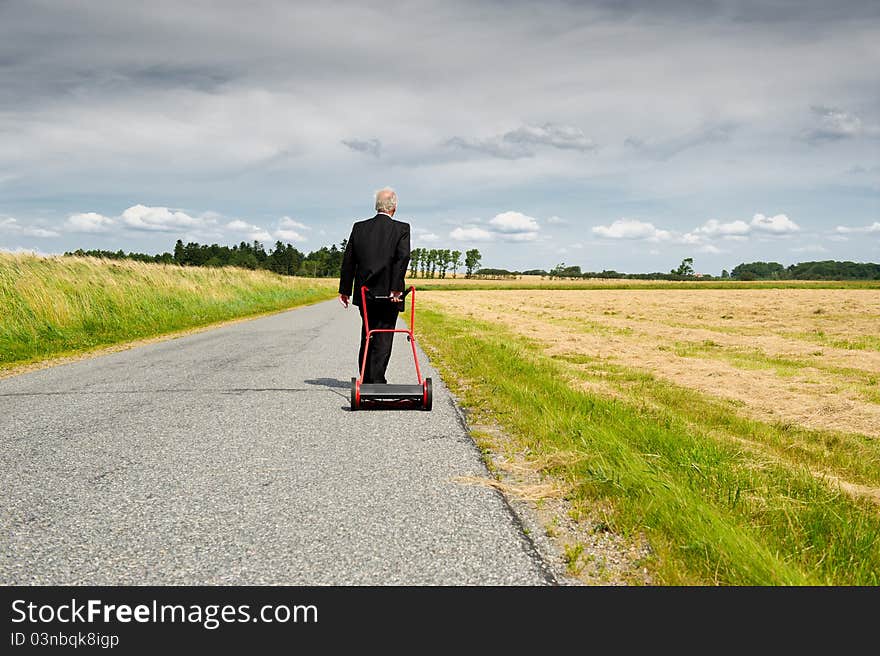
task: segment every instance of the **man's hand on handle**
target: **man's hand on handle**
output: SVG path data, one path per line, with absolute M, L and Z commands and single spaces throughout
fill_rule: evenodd
M 403 292 L 399 291 L 391 291 L 390 293 L 391 301 L 399 303 L 402 299 Z M 346 309 L 349 306 L 350 298 L 348 295 L 343 294 L 339 294 L 339 300 Z

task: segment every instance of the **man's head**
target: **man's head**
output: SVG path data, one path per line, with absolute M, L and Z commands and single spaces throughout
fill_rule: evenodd
M 395 191 L 389 187 L 386 187 L 375 192 L 375 208 L 377 212 L 384 213 L 393 216 L 397 207 L 397 195 Z

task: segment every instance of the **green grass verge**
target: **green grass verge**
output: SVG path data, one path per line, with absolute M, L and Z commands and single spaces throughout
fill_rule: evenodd
M 86 258 L 53 258 L 0 254 L 0 368 L 86 351 L 118 343 L 151 337 L 232 319 L 280 310 L 334 297 L 335 282 L 296 279 L 265 272 L 229 268 L 186 268 L 166 265 L 108 261 Z
M 878 450 L 875 441 L 763 424 L 739 417 L 721 401 L 707 399 L 692 391 L 655 381 L 648 375 L 619 369 L 616 382 L 636 394 L 619 399 L 578 390 L 577 381 L 616 373 L 589 367 L 590 361 L 566 362 L 548 357 L 537 346 L 490 323 L 465 321 L 429 310 L 420 310 L 420 339 L 432 361 L 478 421 L 496 421 L 515 442 L 514 448 L 538 461 L 563 462 L 546 468 L 546 473 L 568 484 L 572 506 L 608 508 L 608 526 L 622 535 L 646 537 L 652 549 L 651 568 L 659 584 L 784 585 L 877 585 L 880 581 L 880 513 L 874 503 L 849 496 L 810 473 L 813 465 L 830 466 L 863 481 L 877 482 Z

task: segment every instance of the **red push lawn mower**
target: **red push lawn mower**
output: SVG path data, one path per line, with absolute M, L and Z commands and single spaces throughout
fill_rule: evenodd
M 428 411 L 432 410 L 432 381 L 430 377 L 422 379 L 419 365 L 414 334 L 415 304 L 415 287 L 411 286 L 403 295 L 400 302 L 404 304 L 407 293 L 411 298 L 411 305 L 409 329 L 370 329 L 367 310 L 367 302 L 369 290 L 366 286 L 361 286 L 361 293 L 366 341 L 359 377 L 351 379 L 351 411 L 369 407 L 416 407 Z M 405 333 L 411 345 L 418 384 L 369 384 L 363 382 L 364 374 L 372 335 L 378 333 Z M 369 295 L 370 300 L 393 303 L 391 296 L 377 296 Z

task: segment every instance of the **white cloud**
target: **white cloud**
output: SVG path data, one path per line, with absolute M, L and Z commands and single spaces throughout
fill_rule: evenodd
M 541 229 L 537 219 L 520 212 L 509 211 L 497 214 L 487 221 L 484 227 L 473 225 L 466 227 L 458 227 L 449 233 L 449 237 L 457 241 L 499 241 L 516 242 L 533 241 L 537 240 Z M 480 223 L 480 219 L 475 219 L 474 223 Z
M 746 241 L 750 235 L 756 232 L 761 232 L 779 235 L 790 234 L 800 230 L 799 226 L 784 214 L 768 217 L 762 214 L 755 214 L 750 222 L 739 220 L 728 222 L 722 222 L 712 218 L 702 225 L 681 236 L 681 242 L 688 244 L 706 244 L 715 239 L 723 239 L 727 241 Z M 706 246 L 704 252 L 714 253 L 721 252 L 720 250 L 710 250 Z
M 513 211 L 508 211 L 498 214 L 489 221 L 489 225 L 497 232 L 509 234 L 516 233 L 530 233 L 539 231 L 539 226 L 535 218 Z
M 592 232 L 601 237 L 609 239 L 623 239 L 640 240 L 661 241 L 670 239 L 672 235 L 669 231 L 658 229 L 652 223 L 622 218 L 615 221 L 611 224 L 607 226 L 597 226 L 592 228 Z
M 546 220 L 547 224 L 552 225 L 564 225 L 568 224 L 568 221 L 556 215 L 550 217 Z
M 234 234 L 236 238 L 245 237 L 250 240 L 268 241 L 277 240 L 292 242 L 306 242 L 307 238 L 301 231 L 312 230 L 309 226 L 288 216 L 281 217 L 277 223 L 277 229 L 271 231 L 261 226 L 239 219 L 230 220 L 223 224 L 224 215 L 210 211 L 195 217 L 178 210 L 171 210 L 165 207 L 151 207 L 138 204 L 128 208 L 118 217 L 112 218 L 93 212 L 78 213 L 70 216 L 64 226 L 71 232 L 95 233 L 104 232 L 116 225 L 121 225 L 130 229 L 140 231 L 170 232 L 185 231 L 189 238 L 199 240 L 208 238 L 213 239 L 222 239 L 225 232 Z M 32 229 L 28 231 L 18 230 L 20 234 L 36 234 L 36 230 Z M 36 236 L 53 236 L 57 234 L 50 231 L 42 231 L 50 234 Z
M 440 239 L 439 235 L 431 232 L 422 232 L 418 231 L 414 233 L 414 240 L 419 243 L 437 243 Z
M 277 223 L 278 227 L 270 234 L 273 239 L 290 242 L 301 242 L 309 240 L 301 231 L 308 231 L 313 228 L 303 223 L 288 216 L 283 216 Z M 235 229 L 242 231 L 248 231 L 252 234 L 264 235 L 269 234 L 260 227 L 241 221 L 234 221 L 237 227 Z M 263 240 L 269 239 L 264 236 L 253 237 L 253 238 Z
M 750 225 L 742 220 L 738 220 L 726 223 L 722 223 L 715 219 L 711 219 L 701 226 L 695 229 L 694 232 L 710 237 L 725 236 L 742 236 L 748 234 L 751 229 Z
M 457 227 L 450 232 L 450 238 L 456 241 L 479 241 L 484 242 L 493 240 L 493 234 L 484 229 L 477 227 L 468 227 L 470 228 Z
M 197 218 L 180 211 L 171 210 L 165 207 L 151 207 L 138 204 L 125 210 L 120 217 L 122 222 L 128 227 L 135 230 L 146 231 L 173 232 L 183 229 L 195 228 L 203 226 L 210 221 L 203 217 Z
M 272 240 L 273 236 L 268 231 L 261 227 L 238 219 L 227 222 L 225 227 L 230 231 L 247 236 L 250 240 L 267 241 Z
M 57 231 L 35 227 L 25 227 L 22 232 L 23 235 L 44 238 L 57 237 L 61 235 Z
M 486 227 L 473 226 L 456 228 L 449 234 L 450 238 L 459 241 L 492 241 L 523 242 L 536 241 L 539 236 L 540 226 L 536 218 L 514 211 L 506 211 L 496 215 L 486 223 Z M 475 222 L 481 222 L 477 218 Z
M 786 234 L 799 231 L 801 228 L 784 214 L 777 215 L 772 217 L 767 217 L 762 214 L 755 214 L 750 224 L 753 229 L 774 234 Z
M 775 235 L 789 234 L 800 230 L 799 226 L 783 214 L 767 217 L 762 214 L 755 214 L 752 220 L 748 223 L 742 220 L 723 222 L 713 219 L 707 221 L 702 225 L 689 232 L 682 233 L 658 228 L 652 223 L 629 219 L 619 219 L 608 225 L 601 225 L 592 228 L 593 233 L 600 237 L 608 239 L 653 241 L 675 243 L 697 247 L 698 252 L 717 254 L 725 252 L 712 242 L 720 238 L 726 241 L 745 241 L 755 232 L 769 233 Z
M 57 237 L 61 235 L 56 231 L 35 226 L 31 226 L 23 225 L 14 218 L 10 217 L 0 218 L 0 231 L 6 232 L 19 235 L 32 237 L 45 238 Z
M 836 226 L 836 232 L 841 233 L 873 233 L 877 232 L 880 233 L 880 222 L 875 221 L 871 225 L 854 227 L 846 226 Z
M 66 227 L 69 231 L 85 233 L 99 233 L 108 231 L 110 228 L 116 225 L 116 221 L 110 218 L 94 212 L 72 214 L 67 220 Z
M 241 220 L 237 219 L 227 223 L 226 226 L 229 230 L 237 232 L 245 232 L 259 229 L 259 227 Z
M 304 236 L 294 230 L 284 229 L 277 229 L 273 234 L 276 239 L 291 242 L 300 242 L 307 240 Z
M 280 228 L 296 229 L 305 230 L 311 230 L 311 227 L 299 221 L 295 220 L 288 216 L 284 216 L 279 220 L 278 224 Z
M 414 226 L 412 228 L 413 242 L 419 246 L 427 244 L 431 244 L 439 242 L 441 238 L 439 235 L 427 229 Z

